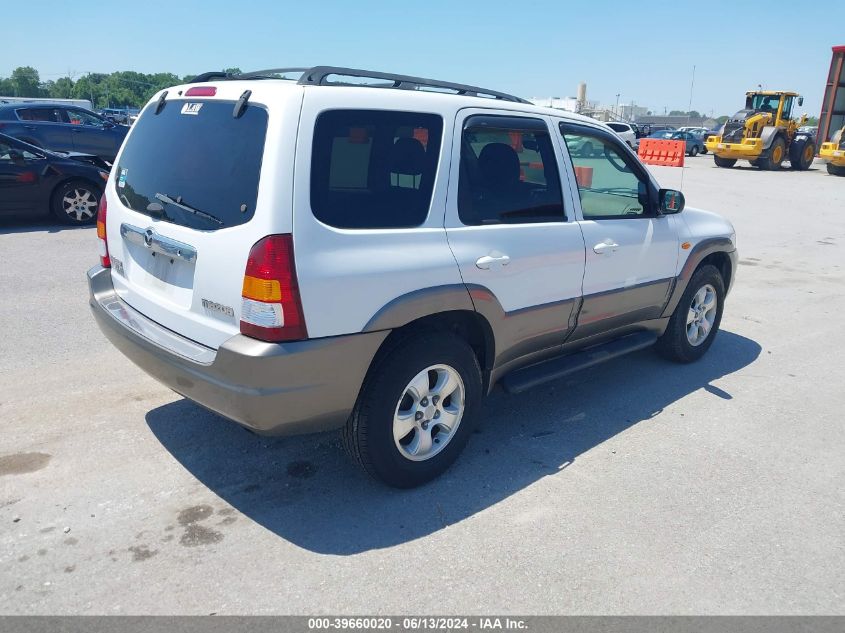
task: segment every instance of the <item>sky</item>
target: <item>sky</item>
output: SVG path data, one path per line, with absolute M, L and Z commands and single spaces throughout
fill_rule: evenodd
M 845 45 L 845 0 L 818 0 L 805 6 L 790 0 L 703 0 L 592 0 L 545 2 L 436 0 L 379 2 L 371 0 L 300 0 L 296 2 L 265 0 L 140 0 L 128 3 L 81 0 L 39 0 L 37 12 L 27 2 L 3 3 L 4 40 L 0 57 L 0 76 L 8 76 L 17 66 L 35 66 L 43 80 L 120 70 L 187 74 L 232 67 L 251 70 L 279 67 L 333 65 L 401 73 L 477 85 L 526 97 L 575 96 L 578 82 L 587 82 L 587 98 L 606 104 L 624 103 L 648 106 L 655 113 L 688 109 L 693 71 L 692 108 L 706 114 L 731 114 L 743 107 L 745 91 L 758 87 L 797 91 L 806 98 L 801 110 L 818 117 L 833 45 Z

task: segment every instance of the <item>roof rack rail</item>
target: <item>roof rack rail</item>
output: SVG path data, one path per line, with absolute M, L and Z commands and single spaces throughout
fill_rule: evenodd
M 289 73 L 305 73 L 310 68 L 302 67 L 290 67 L 252 71 L 245 73 L 239 73 L 235 74 L 222 71 L 210 71 L 196 76 L 186 83 L 200 83 L 215 80 L 231 80 L 254 79 L 275 79 L 275 75 L 279 75 Z
M 370 79 L 382 79 L 393 85 L 377 86 L 372 87 L 379 87 L 403 89 L 416 89 L 428 87 L 454 91 L 457 95 L 476 96 L 484 96 L 500 100 L 523 103 L 529 103 L 528 101 L 516 96 L 475 86 L 429 79 L 419 77 L 342 67 L 324 66 L 316 66 L 304 72 L 298 81 L 299 85 L 360 85 L 341 82 L 328 81 L 328 77 L 334 75 Z
M 270 79 L 277 75 L 289 73 L 302 73 L 297 82 L 301 85 L 312 85 L 365 86 L 369 84 L 361 84 L 327 80 L 331 76 L 384 80 L 386 85 L 368 85 L 370 87 L 414 90 L 422 88 L 436 88 L 451 91 L 458 95 L 471 96 L 478 96 L 519 103 L 530 104 L 527 100 L 505 93 L 470 85 L 441 81 L 412 76 L 333 66 L 316 66 L 311 68 L 295 67 L 260 70 L 246 73 L 234 74 L 218 71 L 205 72 L 191 79 L 188 83 L 199 83 L 216 79 L 229 80 L 252 79 Z

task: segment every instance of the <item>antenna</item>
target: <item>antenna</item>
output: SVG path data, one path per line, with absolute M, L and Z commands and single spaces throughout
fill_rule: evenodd
M 696 65 L 693 65 L 690 89 L 690 94 L 687 113 L 687 126 L 689 126 L 691 121 L 691 109 L 693 100 L 694 86 Z M 684 176 L 686 167 L 682 167 L 681 181 L 680 190 L 683 191 Z

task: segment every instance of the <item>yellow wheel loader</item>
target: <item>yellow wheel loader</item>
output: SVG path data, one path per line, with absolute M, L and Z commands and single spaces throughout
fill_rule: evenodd
M 827 162 L 827 170 L 830 175 L 845 176 L 845 126 L 834 133 L 830 142 L 823 143 L 818 156 Z
M 715 164 L 720 167 L 733 167 L 737 160 L 743 159 L 762 169 L 777 170 L 786 159 L 794 170 L 807 170 L 815 157 L 816 145 L 811 135 L 798 132 L 798 128 L 807 120 L 806 114 L 798 118 L 791 117 L 795 101 L 800 108 L 804 99 L 794 92 L 774 91 L 753 91 L 746 93 L 745 109 L 739 111 L 724 124 L 718 135 L 709 136 L 705 143 L 707 150 L 713 153 Z

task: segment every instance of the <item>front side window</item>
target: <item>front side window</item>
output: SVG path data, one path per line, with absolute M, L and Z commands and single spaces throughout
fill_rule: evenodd
M 458 199 L 459 218 L 466 226 L 508 223 L 531 223 L 565 221 L 565 216 L 558 169 L 550 136 L 546 124 L 539 120 L 514 117 L 477 116 L 467 119 L 462 136 Z
M 103 120 L 91 114 L 81 110 L 69 109 L 67 111 L 68 119 L 71 124 L 78 125 L 102 127 L 103 123 Z
M 319 221 L 337 228 L 408 228 L 421 225 L 428 215 L 439 156 L 443 124 L 441 117 L 433 114 L 374 110 L 335 110 L 322 113 L 315 124 L 311 172 L 311 204 L 314 215 Z
M 640 173 L 634 162 L 634 158 L 621 148 L 618 142 L 604 134 L 580 128 L 570 128 L 561 123 L 561 131 L 573 162 L 584 219 L 638 218 L 650 215 L 649 189 L 646 177 Z M 583 147 L 591 147 L 590 152 L 585 152 Z

